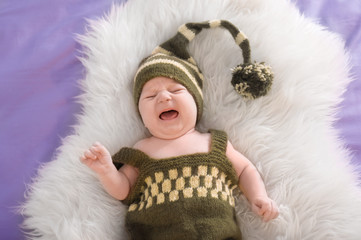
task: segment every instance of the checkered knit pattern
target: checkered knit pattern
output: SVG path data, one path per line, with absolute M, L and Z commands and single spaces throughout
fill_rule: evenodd
M 185 86 L 193 97 L 196 103 L 198 112 L 197 121 L 199 121 L 201 117 L 203 109 L 203 96 L 202 92 L 204 77 L 195 60 L 189 53 L 187 49 L 188 44 L 204 29 L 216 28 L 220 27 L 229 31 L 235 42 L 240 48 L 242 52 L 244 62 L 234 68 L 231 82 L 237 92 L 246 98 L 255 98 L 265 95 L 269 89 L 274 75 L 270 72 L 270 68 L 262 63 L 251 63 L 251 54 L 249 41 L 245 35 L 236 27 L 228 21 L 224 20 L 214 20 L 197 23 L 187 23 L 179 27 L 178 31 L 175 36 L 155 48 L 150 56 L 144 59 L 140 64 L 134 78 L 133 98 L 138 107 L 139 100 L 143 86 L 148 81 L 159 76 L 167 77 L 171 78 Z
M 153 159 L 141 151 L 131 148 L 123 148 L 112 157 L 114 162 L 120 162 L 134 166 L 139 169 L 139 176 L 128 197 L 124 202 L 129 206 L 126 218 L 126 225 L 133 239 L 155 239 L 241 239 L 241 233 L 235 219 L 233 190 L 239 185 L 234 168 L 226 156 L 227 138 L 226 134 L 221 131 L 211 130 L 211 148 L 209 153 L 198 153 L 161 159 Z
M 173 202 L 178 201 L 183 198 L 184 199 L 192 198 L 196 197 L 201 198 L 209 197 L 228 202 L 233 208 L 235 203 L 232 192 L 238 186 L 233 184 L 230 180 L 226 181 L 226 174 L 222 172 L 216 167 L 211 167 L 204 165 L 201 165 L 196 167 L 187 166 L 180 169 L 171 169 L 165 172 L 156 172 L 154 175 L 145 177 L 145 182 L 146 186 L 142 188 L 141 192 L 144 192 L 141 198 L 140 202 L 131 204 L 128 211 L 140 211 L 151 207 L 156 204 L 159 205 L 168 202 Z

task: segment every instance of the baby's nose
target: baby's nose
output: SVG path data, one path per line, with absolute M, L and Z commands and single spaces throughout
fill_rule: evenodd
M 171 96 L 169 92 L 164 90 L 165 91 L 161 91 L 158 95 L 158 101 L 161 102 L 167 101 L 171 100 Z

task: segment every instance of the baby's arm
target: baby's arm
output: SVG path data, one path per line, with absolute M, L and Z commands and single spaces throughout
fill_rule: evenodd
M 263 181 L 260 175 L 254 165 L 244 156 L 240 153 L 234 149 L 230 142 L 228 142 L 226 155 L 229 159 L 233 165 L 239 178 L 239 186 L 242 191 L 245 195 L 250 203 L 253 211 L 262 217 L 264 221 L 268 221 L 277 217 L 279 213 L 277 205 L 273 200 L 268 197 Z
M 92 147 L 85 151 L 83 156 L 81 156 L 80 160 L 97 174 L 100 181 L 105 189 L 110 195 L 119 200 L 124 200 L 128 195 L 132 186 L 133 186 L 138 175 L 138 171 L 133 166 L 125 165 L 118 170 L 116 168 L 112 162 L 111 156 L 108 150 L 104 146 L 99 143 L 95 143 Z

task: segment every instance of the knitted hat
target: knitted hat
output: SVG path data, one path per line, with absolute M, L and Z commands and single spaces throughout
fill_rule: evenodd
M 179 27 L 178 31 L 176 35 L 153 50 L 152 54 L 141 62 L 134 78 L 133 98 L 138 107 L 139 100 L 143 86 L 147 81 L 159 76 L 168 77 L 184 85 L 193 97 L 197 106 L 197 122 L 200 120 L 203 108 L 203 96 L 202 91 L 204 78 L 194 59 L 189 54 L 187 48 L 189 42 L 193 40 L 196 35 L 201 32 L 203 28 L 211 28 L 222 27 L 229 31 L 236 43 L 241 48 L 243 57 L 243 64 L 240 64 L 233 69 L 233 76 L 231 82 L 237 92 L 245 98 L 254 99 L 258 97 L 263 96 L 268 92 L 272 83 L 273 75 L 269 66 L 264 65 L 264 63 L 251 63 L 250 48 L 249 42 L 246 36 L 237 28 L 229 22 L 224 20 L 215 20 L 197 23 L 187 23 Z

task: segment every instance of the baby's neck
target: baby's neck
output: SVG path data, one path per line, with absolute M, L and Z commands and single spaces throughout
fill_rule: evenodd
M 166 139 L 158 138 L 153 136 L 149 138 L 139 141 L 134 147 L 144 152 L 151 157 L 156 158 L 165 158 L 182 155 L 186 155 L 196 153 L 200 153 L 209 152 L 210 148 L 210 133 L 203 134 L 194 129 L 193 129 L 179 137 L 171 139 Z
M 166 137 L 162 137 L 152 136 L 149 138 L 155 141 L 165 142 L 174 141 L 181 141 L 183 139 L 195 136 L 200 134 L 202 133 L 198 132 L 195 128 L 193 128 L 183 134 L 174 136 L 173 138 L 172 136 Z

